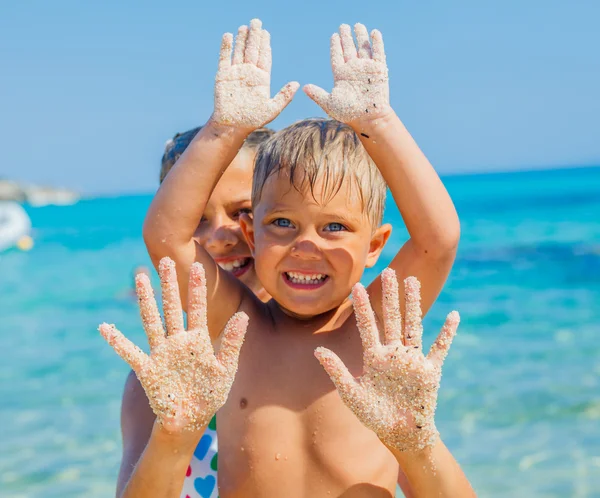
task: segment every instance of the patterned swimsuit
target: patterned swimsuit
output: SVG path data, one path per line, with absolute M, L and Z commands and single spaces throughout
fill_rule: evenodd
M 181 498 L 218 498 L 217 477 L 217 461 L 218 455 L 216 425 L 216 415 L 211 421 L 206 431 L 203 435 L 198 444 L 186 473 Z

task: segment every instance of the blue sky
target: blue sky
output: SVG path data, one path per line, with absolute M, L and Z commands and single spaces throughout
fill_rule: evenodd
M 258 16 L 273 36 L 273 94 L 289 79 L 331 88 L 332 79 L 329 64 L 329 37 L 341 23 L 362 22 L 383 32 L 390 71 L 392 104 L 440 173 L 464 172 L 600 164 L 600 29 L 600 1 L 485 0 L 357 1 L 306 0 L 298 3 L 257 1 L 126 1 L 106 0 L 102 2 L 23 0 L 2 3 L 0 20 L 0 176 L 76 189 L 89 194 L 148 192 L 156 189 L 160 157 L 165 141 L 175 133 L 205 122 L 212 110 L 212 89 L 221 35 Z M 301 92 L 272 126 L 279 128 L 304 117 L 321 115 L 321 110 Z

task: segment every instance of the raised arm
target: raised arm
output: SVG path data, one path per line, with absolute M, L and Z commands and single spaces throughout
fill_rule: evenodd
M 260 20 L 252 20 L 249 30 L 247 26 L 239 27 L 234 50 L 232 34 L 227 33 L 223 36 L 215 87 L 215 102 L 214 113 L 186 150 L 164 181 L 149 209 L 144 225 L 144 238 L 149 253 L 155 265 L 166 255 L 176 261 L 183 304 L 186 300 L 189 269 L 194 261 L 201 262 L 205 268 L 209 291 L 208 304 L 210 309 L 209 328 L 213 337 L 220 332 L 229 316 L 239 308 L 243 286 L 215 263 L 205 250 L 194 241 L 193 236 L 212 192 L 224 171 L 232 161 L 248 135 L 254 130 L 273 120 L 291 100 L 298 87 L 297 83 L 287 84 L 274 99 L 270 99 L 271 50 L 269 33 L 263 29 Z
M 422 330 L 419 289 L 419 282 L 413 276 L 405 280 L 405 318 L 403 327 L 399 303 L 398 283 L 394 271 L 387 269 L 381 274 L 384 297 L 383 342 L 365 288 L 357 283 L 353 290 L 353 303 L 358 327 L 363 345 L 363 375 L 355 379 L 336 354 L 326 348 L 317 348 L 315 354 L 334 383 L 342 400 L 364 425 L 373 431 L 395 456 L 408 480 L 413 497 L 474 498 L 475 493 L 459 465 L 441 439 L 434 420 L 443 364 L 458 326 L 460 316 L 455 311 L 450 313 L 437 339 L 426 356 L 422 352 Z
M 381 172 L 389 187 L 411 237 L 400 250 L 389 266 L 394 269 L 401 280 L 411 275 L 417 277 L 422 285 L 422 311 L 427 312 L 443 287 L 454 261 L 460 233 L 459 220 L 453 204 L 438 175 L 389 104 L 388 72 L 381 32 L 373 30 L 370 37 L 364 25 L 356 23 L 355 30 L 357 41 L 355 45 L 349 25 L 341 25 L 339 34 L 333 34 L 331 41 L 331 57 L 334 80 L 334 88 L 330 94 L 313 85 L 307 85 L 303 90 L 332 117 L 351 126 L 360 138 L 367 151 Z M 378 316 L 381 316 L 381 284 L 378 278 L 369 289 L 372 303 Z
M 136 279 L 136 289 L 138 294 L 142 319 L 150 347 L 150 355 L 146 355 L 112 325 L 102 324 L 99 329 L 105 339 L 133 370 L 157 419 L 153 423 L 144 402 L 140 388 L 131 376 L 124 398 L 122 418 L 124 442 L 124 454 L 119 479 L 117 497 L 127 498 L 155 496 L 179 498 L 187 466 L 201 435 L 215 413 L 226 401 L 236 373 L 239 355 L 249 318 L 243 313 L 237 313 L 228 323 L 223 334 L 220 349 L 215 356 L 207 329 L 206 286 L 202 265 L 194 263 L 190 272 L 188 316 L 188 329 L 183 327 L 183 313 L 177 288 L 177 278 L 171 265 L 165 264 L 160 265 L 166 328 L 165 332 L 148 277 L 140 274 Z M 131 416 L 141 416 L 133 423 Z
M 198 441 L 198 437 L 191 434 L 182 435 L 165 433 L 156 422 L 156 417 L 151 408 L 142 385 L 136 377 L 135 372 L 131 371 L 127 379 L 123 396 L 121 415 L 121 425 L 123 448 L 123 453 L 117 483 L 116 498 L 121 498 L 153 495 L 158 490 L 162 490 L 165 497 L 180 498 L 185 474 Z

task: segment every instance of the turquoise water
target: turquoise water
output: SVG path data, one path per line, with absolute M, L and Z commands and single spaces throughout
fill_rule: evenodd
M 600 168 L 543 172 L 449 177 L 444 180 L 457 206 L 462 221 L 462 239 L 458 257 L 448 284 L 426 320 L 426 341 L 431 342 L 449 309 L 459 309 L 463 322 L 446 364 L 437 417 L 442 435 L 482 497 L 600 497 Z M 141 238 L 141 225 L 150 196 L 87 200 L 71 207 L 30 208 L 36 246 L 30 253 L 9 252 L 0 256 L 0 432 L 0 495 L 15 497 L 112 497 L 120 455 L 119 408 L 126 366 L 101 339 L 95 328 L 102 321 L 112 321 L 141 345 L 145 339 L 134 302 L 129 296 L 134 265 L 149 263 Z M 385 217 L 397 228 L 377 272 L 384 267 L 406 235 L 397 212 L 390 207 Z

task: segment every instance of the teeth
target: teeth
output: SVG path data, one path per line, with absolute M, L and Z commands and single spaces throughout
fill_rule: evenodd
M 288 275 L 289 280 L 296 284 L 318 284 L 327 277 L 323 274 L 304 274 L 293 272 L 287 272 L 287 277 Z
M 249 258 L 243 258 L 239 259 L 227 262 L 219 262 L 218 265 L 223 269 L 227 271 L 233 271 L 233 270 L 245 265 L 248 259 Z

